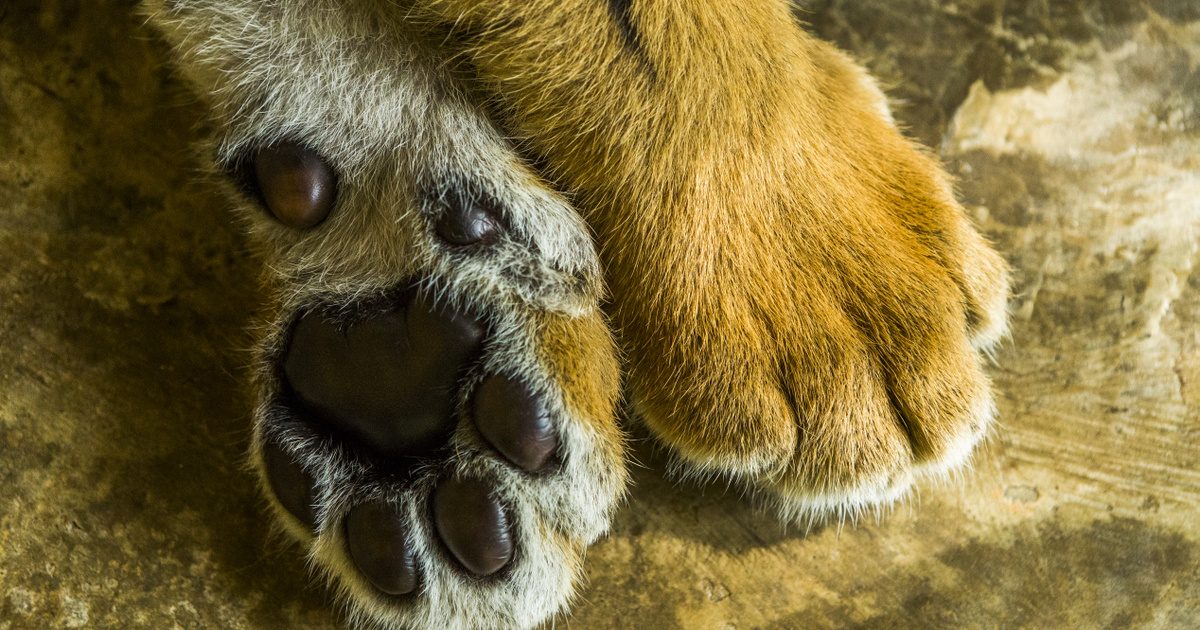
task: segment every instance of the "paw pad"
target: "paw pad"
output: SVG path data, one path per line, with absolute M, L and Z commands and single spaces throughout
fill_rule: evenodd
M 288 227 L 299 230 L 311 228 L 323 222 L 330 214 L 335 204 L 337 195 L 337 177 L 330 165 L 314 151 L 292 142 L 283 142 L 257 150 L 254 156 L 253 166 L 254 183 L 266 207 L 279 222 Z
M 494 369 L 486 358 L 492 329 L 478 317 L 445 305 L 412 288 L 375 298 L 298 310 L 276 356 L 280 389 L 262 444 L 262 462 L 268 485 L 280 505 L 321 540 L 332 527 L 344 537 L 339 552 L 378 596 L 397 597 L 426 592 L 423 582 L 448 574 L 420 563 L 438 562 L 475 584 L 489 584 L 518 570 L 518 532 L 540 531 L 520 528 L 515 515 L 528 517 L 529 489 L 514 494 L 513 484 L 547 484 L 563 471 L 556 467 L 550 475 L 551 465 L 561 466 L 565 455 L 559 413 L 530 376 L 511 377 Z M 336 468 L 343 454 L 354 463 L 331 479 L 326 472 L 306 471 L 301 462 L 325 461 Z M 474 425 L 478 439 L 448 448 L 460 427 Z M 459 466 L 464 459 L 476 462 L 467 469 Z M 296 432 L 291 440 L 279 431 Z
M 483 335 L 483 324 L 466 314 L 445 312 L 421 296 L 410 303 L 343 325 L 317 310 L 302 315 L 293 330 L 283 363 L 283 374 L 296 405 L 305 413 L 335 433 L 383 458 L 422 457 L 443 446 L 454 428 L 454 392 L 465 365 L 477 355 Z
M 408 541 L 408 530 L 404 525 L 404 517 L 392 505 L 379 501 L 362 504 L 354 508 L 346 518 L 345 531 L 349 556 L 356 567 L 373 586 L 383 593 L 395 596 L 410 594 L 417 589 L 419 578 L 414 552 Z
M 500 212 L 495 203 L 488 198 L 471 198 L 461 191 L 456 190 L 442 195 L 439 201 L 442 212 L 435 225 L 436 233 L 446 242 L 455 246 L 486 245 L 494 242 L 498 239 L 502 229 Z
M 475 395 L 472 408 L 472 415 L 476 425 L 482 436 L 511 463 L 528 472 L 534 472 L 545 468 L 555 454 L 557 442 L 551 417 L 542 400 L 532 392 L 527 384 L 505 376 L 493 375 L 482 383 Z
M 434 521 L 439 537 L 465 570 L 479 577 L 493 575 L 505 567 L 513 557 L 514 546 L 508 518 L 503 506 L 492 494 L 488 485 L 481 481 L 472 479 L 463 480 L 448 479 L 442 481 L 435 492 L 433 504 Z
M 315 480 L 308 474 L 277 445 L 270 442 L 263 446 L 264 469 L 270 486 L 280 504 L 310 531 L 316 528 L 316 517 L 314 508 L 315 500 L 314 492 Z

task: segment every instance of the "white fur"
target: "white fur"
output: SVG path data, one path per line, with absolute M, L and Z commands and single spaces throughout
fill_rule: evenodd
M 597 260 L 588 230 L 580 217 L 517 158 L 481 112 L 467 101 L 430 56 L 402 36 L 404 24 L 389 3 L 363 0 L 146 0 L 143 9 L 174 46 L 181 69 L 198 91 L 210 100 L 217 136 L 209 147 L 216 165 L 230 165 L 257 147 L 283 139 L 299 140 L 322 155 L 339 173 L 338 207 L 317 229 L 299 233 L 279 225 L 228 184 L 240 217 L 265 255 L 275 314 L 262 330 L 253 463 L 261 472 L 263 441 L 274 440 L 316 481 L 316 534 L 311 533 L 275 501 L 270 502 L 285 531 L 309 548 L 311 564 L 344 596 L 351 622 L 390 628 L 531 627 L 562 611 L 572 595 L 585 547 L 606 531 L 610 514 L 627 484 L 622 447 L 577 420 L 538 357 L 534 312 L 541 310 L 577 315 L 594 314 L 602 291 Z M 486 342 L 484 358 L 461 391 L 454 453 L 447 461 L 420 471 L 406 483 L 372 481 L 367 466 L 273 403 L 279 388 L 272 369 L 294 314 L 317 303 L 352 304 L 414 277 L 454 307 L 487 315 L 493 334 Z M 427 506 L 436 478 L 448 470 L 489 478 L 513 519 L 518 551 L 504 580 L 469 580 L 454 568 L 438 546 Z M 557 418 L 562 467 L 553 474 L 528 476 L 497 460 L 465 418 L 466 399 L 487 373 L 516 375 L 532 385 Z M 352 566 L 344 551 L 342 520 L 354 504 L 385 499 L 406 513 L 423 582 L 419 594 L 402 602 L 380 596 Z M 465 186 L 503 202 L 509 229 L 498 243 L 472 256 L 441 245 L 431 231 L 439 204 L 428 193 L 446 185 Z

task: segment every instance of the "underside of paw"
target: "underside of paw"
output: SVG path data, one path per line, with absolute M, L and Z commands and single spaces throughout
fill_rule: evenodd
M 289 532 L 309 546 L 315 562 L 364 618 L 404 627 L 527 627 L 561 611 L 571 597 L 585 547 L 606 529 L 608 515 L 625 486 L 620 438 L 613 422 L 614 391 L 597 419 L 576 408 L 555 377 L 552 357 L 537 345 L 558 332 L 542 324 L 542 317 L 463 311 L 426 293 L 411 279 L 390 291 L 368 296 L 332 296 L 286 315 L 263 346 L 264 365 L 272 366 L 262 379 L 255 457 L 269 497 Z M 583 336 L 554 339 L 555 343 L 592 342 Z M 593 365 L 600 374 L 615 367 Z
M 353 276 L 325 284 L 288 274 L 278 279 L 276 318 L 267 325 L 260 353 L 259 398 L 254 456 L 267 496 L 288 533 L 308 547 L 314 565 L 346 599 L 354 619 L 394 627 L 530 627 L 564 610 L 572 595 L 585 548 L 606 530 L 611 510 L 624 492 L 625 478 L 622 439 L 614 417 L 619 383 L 613 344 L 586 284 L 575 287 L 578 303 L 592 306 L 567 312 L 541 307 L 538 301 L 512 300 L 505 276 L 472 273 L 469 266 L 507 246 L 507 260 L 529 269 L 545 266 L 536 247 L 524 246 L 509 224 L 515 210 L 497 199 L 452 184 L 418 189 L 433 198 L 410 203 L 432 211 L 399 216 L 435 256 L 425 273 L 364 285 Z M 292 243 L 280 256 L 303 256 L 326 239 L 346 238 L 338 229 L 343 214 L 362 210 L 345 202 L 345 181 L 332 161 L 305 143 L 285 141 L 250 149 L 228 169 L 256 219 L 315 240 L 319 244 Z M 356 234 L 364 246 L 387 246 L 389 233 L 366 229 Z M 337 277 L 336 264 L 323 271 Z

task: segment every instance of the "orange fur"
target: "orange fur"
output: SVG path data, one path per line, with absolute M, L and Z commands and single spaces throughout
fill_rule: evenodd
M 575 317 L 549 312 L 538 312 L 536 320 L 539 360 L 544 366 L 549 377 L 562 388 L 565 405 L 571 414 L 602 438 L 598 443 L 607 451 L 603 454 L 612 461 L 625 457 L 621 449 L 625 438 L 615 419 L 620 390 L 620 373 L 613 340 L 608 328 L 599 313 L 594 312 Z
M 802 32 L 785 1 L 634 0 L 628 15 L 637 35 L 624 37 L 607 3 L 600 0 L 427 0 L 411 10 L 461 31 L 465 54 L 511 124 L 548 166 L 548 175 L 570 192 L 598 235 L 620 345 L 629 360 L 627 382 L 635 407 L 650 428 L 700 471 L 741 477 L 771 491 L 791 513 L 812 506 L 854 507 L 893 499 L 922 468 L 939 471 L 956 465 L 990 422 L 991 393 L 976 349 L 993 343 L 1003 331 L 1006 266 L 970 226 L 937 162 L 896 130 L 869 77 L 842 54 Z

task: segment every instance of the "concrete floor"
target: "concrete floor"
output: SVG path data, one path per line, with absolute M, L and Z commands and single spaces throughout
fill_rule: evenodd
M 862 57 L 889 85 L 901 119 L 950 164 L 974 216 L 1016 268 L 1015 333 L 996 359 L 1002 425 L 969 474 L 943 487 L 930 487 L 880 521 L 804 532 L 785 531 L 720 487 L 679 486 L 662 478 L 661 457 L 643 445 L 636 487 L 610 535 L 589 554 L 589 586 L 565 626 L 587 628 L 1031 627 L 1200 628 L 1200 269 L 1200 4 L 1192 0 L 809 0 L 812 28 Z M 131 13 L 133 0 L 5 0 L 0 3 L 0 627 L 323 628 L 338 623 L 325 593 L 308 582 L 298 553 L 272 539 L 243 459 L 248 411 L 237 381 L 246 362 L 244 325 L 255 306 L 255 267 L 219 200 L 195 176 L 199 164 L 189 151 L 203 113 L 163 65 L 166 50 Z

